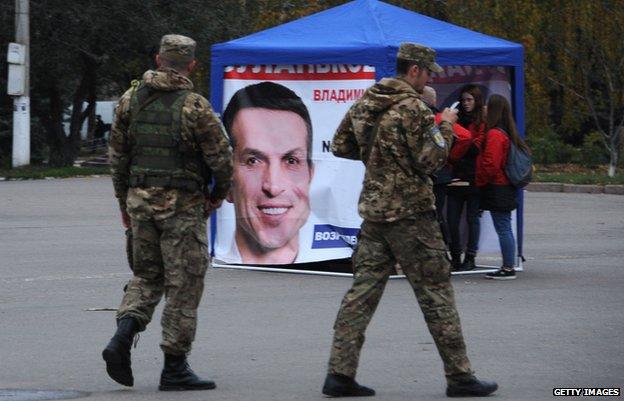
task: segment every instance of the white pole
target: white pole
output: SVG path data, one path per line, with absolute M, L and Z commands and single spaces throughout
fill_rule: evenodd
M 30 164 L 30 108 L 29 85 L 29 0 L 15 0 L 15 14 L 16 36 L 16 42 L 25 46 L 25 62 L 24 60 L 25 72 L 24 83 L 25 87 L 23 96 L 14 97 L 13 126 L 13 137 L 12 166 L 17 167 Z

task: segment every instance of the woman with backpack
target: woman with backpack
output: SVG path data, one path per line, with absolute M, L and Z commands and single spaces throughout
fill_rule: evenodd
M 487 130 L 481 146 L 481 152 L 477 158 L 476 185 L 481 189 L 481 209 L 490 211 L 494 226 L 499 239 L 503 262 L 501 268 L 494 272 L 485 274 L 487 279 L 507 280 L 516 278 L 514 267 L 516 245 L 511 226 L 511 212 L 518 207 L 518 189 L 512 185 L 505 171 L 511 144 L 529 154 L 529 149 L 518 133 L 512 114 L 510 105 L 506 98 L 500 95 L 494 94 L 489 99 L 487 106 Z
M 475 269 L 475 259 L 478 249 L 480 228 L 479 191 L 475 184 L 475 166 L 485 128 L 484 111 L 484 102 L 482 93 L 477 85 L 470 84 L 465 86 L 460 90 L 458 120 L 458 124 L 470 132 L 471 136 L 471 144 L 467 147 L 453 146 L 449 158 L 452 169 L 452 182 L 447 185 L 447 219 L 450 236 L 450 248 L 453 271 L 463 271 Z M 462 247 L 460 231 L 462 211 L 466 209 L 466 221 L 468 228 L 468 238 L 463 263 L 461 259 Z

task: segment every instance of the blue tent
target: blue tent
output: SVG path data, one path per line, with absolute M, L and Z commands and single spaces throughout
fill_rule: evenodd
M 240 65 L 288 64 L 348 64 L 373 65 L 378 79 L 395 74 L 396 53 L 401 42 L 408 41 L 427 45 L 437 51 L 436 61 L 442 65 L 470 65 L 503 66 L 512 68 L 512 97 L 515 117 L 519 130 L 524 134 L 524 53 L 522 45 L 476 32 L 422 15 L 376 0 L 357 0 L 266 30 L 241 38 L 212 46 L 211 75 L 211 102 L 217 113 L 223 110 L 223 75 L 225 66 Z M 522 256 L 523 220 L 523 200 L 520 192 L 521 200 L 518 215 L 518 254 Z

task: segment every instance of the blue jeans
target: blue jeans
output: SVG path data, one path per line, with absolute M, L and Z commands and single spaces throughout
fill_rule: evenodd
M 449 189 L 447 193 L 447 220 L 450 236 L 450 249 L 451 253 L 460 254 L 462 250 L 460 231 L 461 221 L 461 216 L 465 204 L 466 206 L 466 217 L 468 228 L 468 239 L 466 249 L 466 254 L 476 255 L 478 250 L 478 246 L 480 234 L 480 226 L 479 193 L 472 187 L 458 188 Z
M 499 242 L 502 254 L 503 262 L 503 267 L 513 267 L 515 264 L 515 241 L 511 225 L 511 212 L 501 212 L 491 211 L 490 213 L 493 221 L 494 227 L 499 238 Z

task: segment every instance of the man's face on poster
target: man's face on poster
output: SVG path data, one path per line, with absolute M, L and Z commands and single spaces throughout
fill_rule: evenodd
M 237 228 L 251 246 L 266 250 L 280 248 L 297 239 L 299 230 L 307 220 L 310 212 L 309 190 L 314 168 L 308 163 L 307 126 L 304 120 L 297 114 L 290 111 L 259 108 L 242 108 L 236 115 L 232 123 L 231 134 L 234 139 L 234 166 L 233 183 L 228 200 L 235 205 Z

